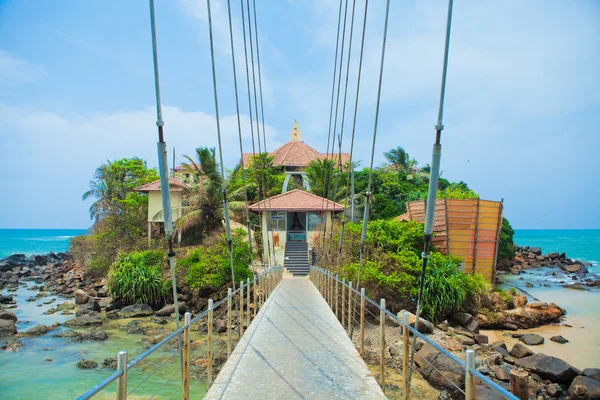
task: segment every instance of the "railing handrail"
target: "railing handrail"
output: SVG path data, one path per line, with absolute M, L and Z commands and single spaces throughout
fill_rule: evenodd
M 386 308 L 381 309 L 381 305 L 365 295 L 361 296 L 368 302 L 387 315 L 404 328 L 405 326 L 411 332 L 419 338 L 430 345 L 445 356 L 449 358 L 482 382 L 490 388 L 510 400 L 520 400 L 516 396 L 489 378 L 482 374 L 474 368 L 467 368 L 466 363 L 435 342 L 425 335 L 421 334 L 416 328 L 410 325 L 405 325 L 403 320 Z M 332 272 L 316 266 L 311 268 L 323 274 L 329 275 L 333 280 L 360 297 L 360 288 L 350 286 L 349 282 L 332 273 Z
M 125 374 L 125 372 L 132 368 L 175 337 L 183 333 L 191 325 L 209 313 L 209 307 L 198 315 L 187 324 L 184 325 L 174 331 L 162 340 L 141 354 L 135 359 L 126 365 L 125 370 L 117 370 L 98 384 L 77 398 L 77 400 L 86 400 L 91 398 L 112 383 L 116 381 Z M 213 304 L 211 309 L 214 310 L 230 298 L 233 299 L 241 290 L 241 285 L 240 287 L 217 302 Z M 274 266 L 254 276 L 257 277 L 263 277 L 274 271 L 278 271 L 282 270 L 282 266 Z

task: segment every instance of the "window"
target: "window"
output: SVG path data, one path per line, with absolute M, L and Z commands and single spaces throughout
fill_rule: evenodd
M 308 215 L 308 230 L 311 231 L 317 231 L 321 229 L 321 225 L 323 224 L 324 220 L 324 218 L 318 215 L 323 213 L 320 211 L 318 212 L 309 212 Z
M 270 224 L 270 229 L 273 231 L 285 231 L 285 212 L 269 212 Z

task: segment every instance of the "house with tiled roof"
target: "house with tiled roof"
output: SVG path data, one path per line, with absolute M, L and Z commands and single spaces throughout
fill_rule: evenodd
M 310 190 L 310 183 L 306 176 L 305 170 L 311 161 L 337 158 L 339 154 L 329 154 L 320 152 L 302 141 L 300 127 L 295 119 L 291 129 L 289 141 L 272 152 L 269 155 L 273 157 L 273 166 L 282 166 L 286 175 L 282 190 L 284 194 L 288 188 L 290 179 L 294 179 L 295 182 Z M 246 168 L 251 164 L 253 153 L 244 153 L 243 158 L 244 165 Z M 342 152 L 341 157 L 342 166 L 349 162 L 349 154 Z
M 307 272 L 310 248 L 329 235 L 327 229 L 331 229 L 333 214 L 344 212 L 344 207 L 340 204 L 300 189 L 295 189 L 269 198 L 249 206 L 249 210 L 260 215 L 261 220 L 263 247 L 263 261 L 274 257 L 276 265 L 282 265 L 294 273 Z M 300 270 L 298 264 L 301 260 L 302 266 Z M 267 244 L 272 245 L 271 250 Z
M 143 185 L 137 188 L 136 191 L 148 194 L 148 241 L 151 242 L 153 224 L 164 224 L 162 199 L 161 194 L 161 187 L 160 180 L 159 180 Z M 183 191 L 189 187 L 186 183 L 172 177 L 169 177 L 169 187 L 172 211 L 173 221 L 175 221 L 183 215 Z

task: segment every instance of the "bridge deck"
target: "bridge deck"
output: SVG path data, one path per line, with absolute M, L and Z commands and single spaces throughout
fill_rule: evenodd
M 385 397 L 380 388 L 334 314 L 310 280 L 298 277 L 286 277 L 275 290 L 249 327 L 214 382 L 205 399 L 380 399 Z

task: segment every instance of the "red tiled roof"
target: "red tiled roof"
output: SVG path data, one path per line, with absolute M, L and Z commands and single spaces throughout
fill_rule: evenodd
M 190 186 L 174 178 L 169 177 L 169 187 L 170 191 L 182 191 Z M 161 189 L 160 184 L 160 180 L 155 181 L 141 186 L 135 190 L 141 192 L 160 191 Z
M 194 164 L 184 163 L 172 169 L 172 171 L 178 172 L 182 171 L 183 172 L 189 171 L 188 170 L 186 167 L 186 165 L 188 165 L 193 168 L 194 168 Z M 201 167 L 197 164 L 195 164 L 197 168 L 199 168 Z
M 288 142 L 271 153 L 269 154 L 274 157 L 273 162 L 273 166 L 296 167 L 307 167 L 310 162 L 314 160 L 324 159 L 326 158 L 331 159 L 339 155 L 337 154 L 332 155 L 330 154 L 320 153 L 310 146 L 300 141 Z M 250 166 L 253 155 L 252 153 L 243 153 L 243 159 L 244 167 L 247 168 Z M 341 158 L 342 164 L 345 165 L 349 159 L 349 153 L 342 153 Z
M 300 189 L 295 189 L 285 193 L 271 197 L 262 201 L 249 206 L 250 210 L 255 212 L 264 211 L 308 211 L 333 210 L 335 212 L 340 212 L 344 210 L 344 207 L 338 203 L 323 198 L 319 196 Z

